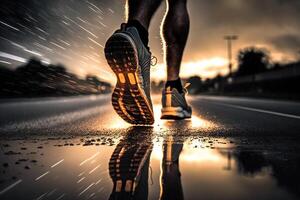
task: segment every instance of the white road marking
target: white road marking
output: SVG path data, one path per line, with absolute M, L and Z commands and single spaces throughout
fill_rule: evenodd
M 3 194 L 17 185 L 23 181 L 21 179 L 17 181 L 9 186 L 5 188 L 1 191 L 0 190 L 0 195 L 2 195 Z
M 51 166 L 51 168 L 53 168 L 58 165 L 64 161 L 64 159 L 61 160 Z
M 35 179 L 35 181 L 37 181 L 48 174 L 49 173 L 51 172 L 49 171 L 46 172 Z
M 97 153 L 92 156 L 91 157 L 86 159 L 87 160 L 82 161 L 79 166 L 81 166 L 90 160 L 91 160 L 96 157 L 99 153 L 98 151 Z
M 100 163 L 98 166 L 97 166 L 88 173 L 90 174 L 94 172 L 94 171 L 98 169 L 101 165 Z
M 91 184 L 81 192 L 80 192 L 78 196 L 80 196 L 85 192 L 96 183 L 93 183 Z
M 260 109 L 248 107 L 235 105 L 231 104 L 219 103 L 214 103 L 217 104 L 229 107 L 245 110 L 256 112 L 264 113 L 266 114 L 270 114 L 283 117 L 291 118 L 296 119 L 300 119 L 300 116 L 296 115 L 283 113 L 267 110 Z

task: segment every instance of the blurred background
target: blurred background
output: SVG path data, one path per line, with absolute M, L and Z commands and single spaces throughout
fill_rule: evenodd
M 228 1 L 224 0 L 202 1 L 190 0 L 188 2 L 191 24 L 189 39 L 186 48 L 181 70 L 183 82 L 190 82 L 189 93 L 194 94 L 231 95 L 291 99 L 296 100 L 300 98 L 300 90 L 298 86 L 300 81 L 300 26 L 299 17 L 300 2 L 296 0 L 254 0 L 250 1 L 236 0 Z M 17 97 L 56 96 L 87 94 L 96 94 L 109 93 L 116 80 L 103 55 L 103 47 L 107 38 L 116 30 L 125 19 L 124 8 L 125 1 L 113 0 L 54 0 L 50 1 L 32 0 L 22 1 L 2 0 L 0 7 L 0 74 L 0 98 Z M 150 31 L 150 46 L 153 53 L 158 59 L 158 64 L 152 68 L 152 88 L 154 93 L 160 92 L 163 86 L 166 75 L 160 36 L 160 24 L 166 8 L 164 1 L 153 19 Z

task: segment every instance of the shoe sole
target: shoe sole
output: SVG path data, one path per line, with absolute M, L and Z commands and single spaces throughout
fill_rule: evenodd
M 161 111 L 162 112 L 161 119 L 168 119 L 179 120 L 187 118 L 191 118 L 191 113 L 190 113 L 182 108 L 183 107 L 164 107 L 166 108 L 162 108 Z
M 154 123 L 154 117 L 153 112 L 144 91 L 139 84 L 139 79 L 137 75 L 137 68 L 139 65 L 137 51 L 134 43 L 130 37 L 124 34 L 120 33 L 115 33 L 107 42 L 105 48 L 105 55 L 108 63 L 111 68 L 116 75 L 117 79 L 117 83 L 113 92 L 112 97 L 112 104 L 114 109 L 120 117 L 126 121 L 131 124 L 144 125 L 150 125 Z

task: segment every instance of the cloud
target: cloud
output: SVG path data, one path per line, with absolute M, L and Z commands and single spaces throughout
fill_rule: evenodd
M 187 52 L 188 50 L 189 54 L 185 57 L 197 57 L 202 55 L 211 54 L 215 53 L 220 54 L 224 49 L 223 36 L 227 34 L 237 34 L 241 37 L 237 47 L 254 44 L 261 43 L 272 46 L 272 44 L 268 39 L 284 34 L 294 34 L 300 35 L 300 28 L 299 24 L 300 14 L 300 1 L 296 0 L 253 0 L 249 1 L 241 0 L 222 0 L 198 1 L 194 0 L 188 2 L 191 21 L 191 28 Z M 158 23 L 153 26 L 157 27 Z
M 207 78 L 212 78 L 219 74 L 225 75 L 224 74 L 228 73 L 228 63 L 226 59 L 218 57 L 211 57 L 211 58 L 195 60 L 194 61 L 184 62 L 181 65 L 181 77 L 183 78 L 187 78 L 191 76 L 198 75 L 202 75 L 202 77 Z M 166 76 L 166 68 L 164 64 L 159 64 L 153 68 L 152 69 L 152 76 L 156 79 L 164 80 Z
M 272 43 L 277 50 L 285 52 L 289 54 L 293 54 L 298 55 L 300 54 L 300 37 L 299 35 L 285 34 L 286 35 L 282 35 L 272 38 L 271 37 L 270 43 Z

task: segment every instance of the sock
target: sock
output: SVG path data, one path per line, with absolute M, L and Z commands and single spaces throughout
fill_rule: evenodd
M 138 31 L 142 41 L 146 48 L 147 46 L 148 48 L 148 43 L 149 41 L 148 36 L 149 34 L 146 28 L 137 20 L 129 20 L 126 25 L 126 27 L 135 27 Z
M 183 88 L 181 83 L 181 79 L 179 77 L 177 80 L 171 81 L 167 81 L 165 87 L 165 88 L 170 87 L 172 91 L 173 88 L 177 89 L 179 93 L 183 93 Z

